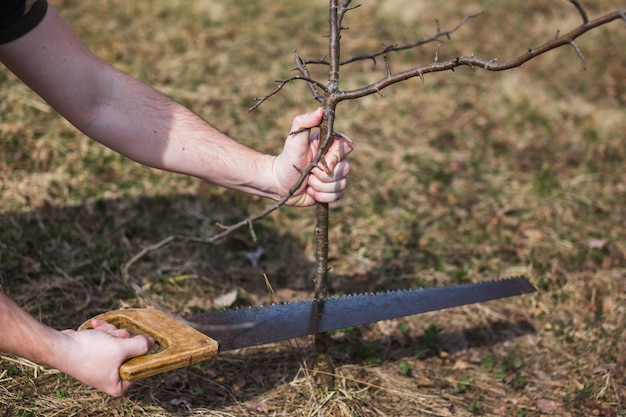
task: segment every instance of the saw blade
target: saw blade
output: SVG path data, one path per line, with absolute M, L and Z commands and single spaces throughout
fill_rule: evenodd
M 320 300 L 300 301 L 216 312 L 196 314 L 185 318 L 193 327 L 219 342 L 219 351 L 225 351 L 259 345 L 385 320 L 408 316 L 470 304 L 535 292 L 536 290 L 526 278 L 521 276 L 507 279 L 460 285 L 341 296 Z

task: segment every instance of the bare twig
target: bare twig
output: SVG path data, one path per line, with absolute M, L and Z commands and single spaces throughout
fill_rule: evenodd
M 268 94 L 262 97 L 254 98 L 258 102 L 247 111 L 251 112 L 260 106 L 264 102 L 271 97 L 277 93 L 287 84 L 292 81 L 297 80 L 302 80 L 306 81 L 310 85 L 315 85 L 322 89 L 326 87 L 322 84 L 306 76 L 301 75 L 301 76 L 295 75 L 281 80 L 277 80 L 278 86 Z
M 322 103 L 324 100 L 323 96 L 319 94 L 318 88 L 324 90 L 324 86 L 314 82 L 308 82 L 309 88 L 313 96 L 318 102 Z M 305 63 L 302 60 L 297 52 L 294 53 L 295 57 L 296 65 L 297 69 L 301 72 L 304 77 L 311 79 L 310 75 Z
M 573 39 L 570 43 L 571 46 L 573 47 L 581 61 L 584 69 L 586 70 L 586 60 L 580 49 Z
M 466 16 L 455 26 L 448 30 L 442 32 L 438 21 L 436 21 L 437 28 L 436 33 L 428 38 L 417 41 L 413 43 L 399 45 L 395 44 L 389 45 L 371 54 L 356 55 L 339 62 L 339 65 L 346 65 L 357 61 L 366 60 L 371 60 L 376 63 L 376 58 L 383 56 L 391 52 L 396 52 L 411 49 L 430 43 L 437 41 L 442 41 L 442 38 L 450 39 L 452 34 L 458 30 L 471 19 L 478 17 L 483 12 L 480 12 L 475 14 Z M 316 64 L 329 65 L 329 60 L 323 58 L 321 59 L 313 59 L 304 61 L 307 64 Z
M 589 22 L 589 20 L 586 12 L 580 3 L 576 0 L 569 0 L 577 9 L 579 12 L 582 18 L 583 22 L 583 24 L 585 24 Z
M 346 12 L 357 8 L 361 6 L 360 5 L 350 6 L 351 0 L 345 0 L 338 4 L 337 16 L 337 20 L 340 30 L 343 30 L 347 28 L 342 27 L 343 18 Z

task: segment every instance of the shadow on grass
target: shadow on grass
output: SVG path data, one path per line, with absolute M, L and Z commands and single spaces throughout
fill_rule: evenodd
M 215 223 L 228 224 L 248 216 L 245 201 L 232 194 L 205 197 L 184 195 L 99 201 L 73 207 L 44 207 L 33 212 L 0 214 L 0 287 L 27 310 L 45 323 L 56 328 L 74 328 L 90 317 L 107 310 L 143 305 L 119 275 L 121 266 L 142 248 L 171 235 L 210 236 L 216 229 Z M 246 229 L 215 245 L 174 244 L 141 260 L 131 272 L 157 302 L 176 312 L 197 311 L 211 307 L 210 300 L 236 288 L 239 295 L 233 306 L 255 305 L 269 300 L 263 274 L 269 277 L 276 289 L 283 287 L 304 293 L 312 291 L 311 272 L 314 266 L 305 255 L 306 244 L 297 231 L 285 232 L 278 230 L 270 220 L 258 223 L 255 228 L 258 241 L 254 242 Z M 191 407 L 221 407 L 254 398 L 298 376 L 314 363 L 312 345 L 308 338 L 227 353 L 213 360 L 141 381 L 130 390 L 128 398 L 151 405 L 155 401 L 172 412 Z M 384 360 L 395 360 L 416 354 L 414 346 L 424 343 L 422 339 L 410 336 L 400 343 L 365 342 L 358 337 L 333 344 L 331 351 L 339 364 L 363 364 L 369 359 L 361 353 L 371 350 Z M 496 322 L 492 325 L 442 334 L 442 340 L 452 343 L 445 348 L 451 352 L 499 343 L 535 331 L 529 323 Z M 246 254 L 262 247 L 265 254 L 258 265 L 253 265 Z M 54 396 L 59 382 L 43 380 L 38 395 L 47 390 Z M 33 382 L 26 373 L 21 377 L 25 386 Z M 340 282 L 351 282 L 348 276 Z M 0 370 L 6 366 L 0 359 Z
M 121 277 L 120 271 L 125 262 L 147 245 L 153 244 L 171 235 L 191 236 L 201 238 L 210 236 L 220 229 L 216 223 L 227 224 L 246 218 L 249 214 L 236 196 L 210 196 L 206 198 L 186 195 L 98 201 L 93 203 L 68 207 L 44 207 L 33 212 L 0 214 L 0 287 L 26 309 L 36 313 L 45 322 L 56 327 L 71 327 L 101 311 L 140 302 Z M 244 296 L 267 293 L 263 273 L 284 285 L 306 286 L 312 265 L 305 257 L 298 237 L 290 233 L 281 233 L 265 223 L 259 223 L 254 227 L 258 240 L 255 244 L 247 228 L 236 232 L 223 241 L 211 245 L 173 244 L 144 258 L 130 269 L 131 275 L 146 287 L 160 302 L 176 311 L 196 302 L 201 309 L 201 297 L 213 298 L 236 287 Z M 258 266 L 252 265 L 247 254 L 263 247 L 264 254 Z

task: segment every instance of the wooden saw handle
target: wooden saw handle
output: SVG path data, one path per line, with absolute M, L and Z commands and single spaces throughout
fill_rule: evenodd
M 160 348 L 159 352 L 132 358 L 122 364 L 120 368 L 120 375 L 124 380 L 133 381 L 145 378 L 214 358 L 218 353 L 218 342 L 213 339 L 158 310 L 140 308 L 109 311 L 93 318 L 110 323 L 133 334 L 140 334 L 151 337 Z M 90 320 L 80 325 L 79 330 L 91 328 Z

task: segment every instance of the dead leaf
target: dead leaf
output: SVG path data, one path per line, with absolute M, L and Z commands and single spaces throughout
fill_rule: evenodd
M 258 413 L 264 414 L 268 414 L 269 412 L 269 408 L 265 401 L 261 401 L 259 402 L 255 402 L 250 404 L 251 407 L 255 409 Z
M 433 381 L 427 378 L 423 377 L 422 376 L 419 380 L 418 378 L 417 385 L 420 389 L 421 388 L 431 387 L 433 385 Z
M 287 288 L 282 288 L 284 289 L 279 289 L 275 291 L 275 297 L 278 302 L 290 302 L 298 300 L 304 300 L 309 298 L 310 293 L 305 291 L 298 291 Z
M 554 414 L 555 410 L 556 412 L 558 408 L 558 403 L 555 401 L 547 399 L 540 399 L 542 398 L 535 400 L 535 404 L 538 409 L 541 413 L 548 414 Z
M 456 361 L 453 366 L 453 369 L 463 370 L 467 369 L 470 365 L 469 364 L 465 359 L 461 358 Z
M 219 308 L 229 307 L 233 305 L 236 301 L 238 296 L 238 290 L 233 290 L 220 296 L 214 299 L 213 302 L 214 307 Z
M 607 243 L 607 241 L 605 240 L 595 239 L 591 239 L 589 242 L 589 247 L 592 249 L 602 249 Z
M 390 336 L 396 326 L 396 320 L 386 320 L 378 322 L 376 324 L 380 332 L 385 336 Z
M 190 298 L 190 300 L 186 303 L 186 307 L 187 309 L 194 308 L 198 308 L 203 310 L 207 310 L 211 308 L 212 306 L 211 300 L 205 297 L 194 296 Z
M 544 234 L 542 231 L 535 229 L 527 229 L 523 231 L 523 234 L 532 242 L 541 240 L 544 236 Z
M 238 392 L 242 390 L 247 384 L 247 383 L 246 379 L 242 376 L 238 376 L 234 382 L 233 380 L 232 388 L 234 392 Z

